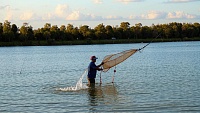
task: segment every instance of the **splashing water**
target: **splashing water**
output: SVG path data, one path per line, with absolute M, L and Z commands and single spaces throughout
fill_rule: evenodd
M 82 74 L 80 78 L 76 84 L 76 86 L 73 86 L 64 88 L 60 88 L 57 90 L 64 91 L 77 91 L 83 89 L 87 89 L 88 87 L 85 83 L 84 85 L 82 81 L 84 77 L 87 73 L 88 71 L 88 69 L 86 69 L 83 74 Z

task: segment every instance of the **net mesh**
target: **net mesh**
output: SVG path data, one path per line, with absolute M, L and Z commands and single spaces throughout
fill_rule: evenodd
M 104 62 L 103 67 L 103 72 L 105 72 L 109 70 L 111 68 L 122 62 L 128 58 L 136 52 L 139 50 L 137 49 L 131 49 L 129 50 L 128 50 L 115 54 L 108 55 L 104 57 L 103 62 Z

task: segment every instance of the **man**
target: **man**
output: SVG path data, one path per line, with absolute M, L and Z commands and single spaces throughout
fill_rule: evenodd
M 96 59 L 99 59 L 95 56 L 91 56 L 90 61 L 91 59 L 91 61 L 88 67 L 88 73 L 87 78 L 88 76 L 88 81 L 89 85 L 92 84 L 96 83 L 95 82 L 95 81 L 97 70 L 99 70 L 97 71 L 103 70 L 99 67 L 104 64 L 103 62 L 99 65 L 96 66 L 95 61 L 96 63 Z

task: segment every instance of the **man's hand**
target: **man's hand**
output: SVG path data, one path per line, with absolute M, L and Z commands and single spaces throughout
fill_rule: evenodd
M 100 68 L 99 67 L 98 71 L 102 71 L 104 69 Z

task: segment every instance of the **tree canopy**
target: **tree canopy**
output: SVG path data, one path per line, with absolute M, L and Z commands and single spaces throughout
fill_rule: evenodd
M 179 23 L 175 22 L 164 24 L 156 24 L 158 25 L 153 24 L 150 26 L 143 26 L 142 23 L 138 23 L 131 27 L 129 22 L 123 22 L 118 26 L 105 25 L 102 23 L 98 25 L 92 29 L 87 25 L 81 25 L 80 27 L 76 27 L 71 24 L 63 25 L 59 26 L 55 25 L 51 25 L 51 23 L 47 23 L 41 28 L 35 29 L 30 25 L 28 23 L 24 23 L 21 27 L 19 27 L 15 24 L 11 24 L 8 20 L 4 20 L 6 21 L 2 23 L 0 21 L 0 42 L 17 42 L 38 41 L 46 41 L 50 43 L 53 41 L 66 41 L 87 40 L 108 40 L 113 38 L 118 39 L 151 39 L 155 37 L 159 34 L 161 34 L 160 36 L 164 39 L 174 39 L 174 38 L 182 40 L 186 38 L 200 37 L 200 24 L 196 22 L 197 23 Z

